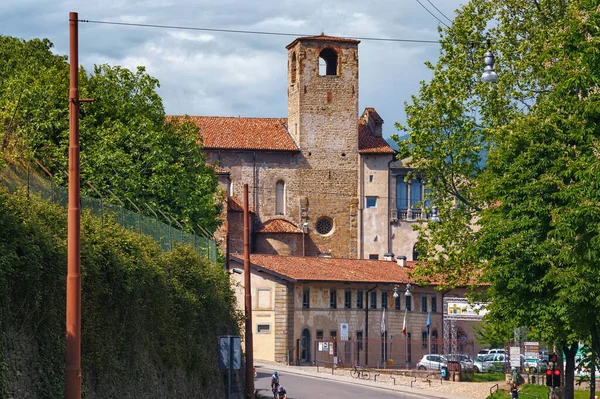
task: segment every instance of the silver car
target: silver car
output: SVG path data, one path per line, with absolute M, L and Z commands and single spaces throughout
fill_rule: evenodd
M 508 359 L 505 354 L 501 353 L 493 353 L 476 359 L 473 364 L 473 371 L 478 372 L 498 371 L 500 372 L 504 370 L 504 362 Z
M 440 370 L 442 367 L 447 365 L 446 359 L 442 355 L 434 354 L 426 354 L 417 364 L 417 370 Z

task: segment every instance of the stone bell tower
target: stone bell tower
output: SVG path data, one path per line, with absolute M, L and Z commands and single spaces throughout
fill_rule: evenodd
M 288 45 L 288 130 L 303 152 L 319 153 L 323 149 L 349 154 L 357 151 L 358 141 L 357 129 L 358 113 L 358 40 L 323 35 L 298 38 Z
M 288 131 L 301 151 L 292 188 L 296 190 L 294 201 L 299 210 L 300 223 L 307 226 L 306 255 L 325 254 L 335 257 L 357 258 L 358 162 L 358 40 L 322 35 L 298 38 L 286 47 L 288 51 Z

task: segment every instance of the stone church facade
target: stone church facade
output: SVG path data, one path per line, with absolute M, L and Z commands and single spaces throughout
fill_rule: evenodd
M 359 87 L 358 40 L 321 35 L 298 38 L 288 45 L 288 113 L 287 118 L 214 117 L 196 116 L 189 117 L 199 128 L 208 163 L 215 165 L 221 186 L 228 195 L 227 222 L 218 234 L 222 234 L 224 250 L 230 253 L 243 253 L 242 204 L 244 183 L 249 185 L 249 204 L 252 211 L 251 253 L 337 258 L 382 259 L 387 252 L 405 256 L 413 261 L 416 236 L 411 225 L 424 219 L 426 215 L 415 209 L 422 197 L 423 186 L 403 182 L 406 170 L 382 136 L 383 121 L 374 108 L 367 108 L 359 115 L 358 105 Z

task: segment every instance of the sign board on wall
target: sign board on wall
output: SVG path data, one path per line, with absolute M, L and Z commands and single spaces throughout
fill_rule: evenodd
M 513 367 L 520 367 L 521 365 L 520 347 L 510 347 L 510 366 Z
M 346 323 L 341 323 L 340 326 L 340 330 L 341 332 L 340 337 L 342 341 L 347 341 L 348 339 L 348 324 Z
M 334 347 L 333 343 L 329 343 L 329 354 L 332 355 L 333 355 L 334 349 Z
M 323 342 L 319 342 L 318 345 L 318 351 L 322 351 L 321 352 L 324 350 L 323 347 Z
M 447 310 L 446 314 L 454 318 L 458 319 L 466 317 L 471 318 L 482 318 L 488 312 L 486 308 L 487 303 L 477 303 L 470 304 L 466 301 L 456 302 L 452 301 L 448 301 L 447 306 Z
M 324 342 L 322 343 L 323 347 L 322 346 L 323 351 L 328 352 L 329 348 L 329 344 L 328 342 Z

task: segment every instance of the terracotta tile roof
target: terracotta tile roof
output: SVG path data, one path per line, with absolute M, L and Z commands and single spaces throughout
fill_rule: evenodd
M 211 149 L 267 150 L 274 151 L 298 151 L 297 147 L 287 130 L 287 118 L 264 118 L 230 117 L 190 116 L 168 116 L 168 120 L 181 118 L 185 118 L 194 123 L 200 128 L 200 135 L 202 139 L 204 148 Z
M 407 268 L 403 268 L 394 261 L 329 258 L 251 254 L 250 258 L 252 265 L 260 270 L 284 277 L 294 281 L 325 281 L 367 283 L 382 283 L 401 284 L 409 282 L 414 283 L 414 279 L 410 278 L 407 273 L 415 268 L 415 262 L 407 261 Z M 234 256 L 239 262 L 243 262 L 243 257 Z
M 393 154 L 394 152 L 387 142 L 381 137 L 376 137 L 372 135 L 368 128 L 364 119 L 361 119 L 358 123 L 358 135 L 359 153 L 370 153 Z
M 321 35 L 313 36 L 308 36 L 296 38 L 293 42 L 286 46 L 287 50 L 294 46 L 297 42 L 302 41 L 326 41 L 343 42 L 359 44 L 360 40 L 349 38 L 338 37 L 325 35 L 323 32 Z
M 244 208 L 242 202 L 233 197 L 229 197 L 228 206 L 228 211 L 235 212 L 244 212 Z M 249 210 L 250 213 L 254 213 L 253 209 L 251 207 Z
M 292 223 L 284 219 L 273 219 L 264 223 L 255 233 L 302 233 L 301 229 Z

